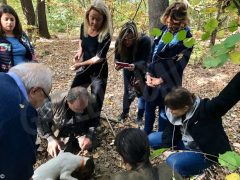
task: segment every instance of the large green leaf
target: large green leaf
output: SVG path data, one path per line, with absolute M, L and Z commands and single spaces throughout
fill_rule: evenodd
M 203 41 L 208 40 L 211 34 L 210 32 L 204 32 L 206 33 L 202 34 L 201 38 Z
M 211 54 L 214 56 L 219 56 L 219 55 L 228 53 L 228 52 L 231 50 L 227 48 L 222 44 L 216 44 L 218 45 L 214 45 L 211 49 Z
M 205 31 L 210 32 L 210 33 L 214 31 L 212 30 L 214 30 L 218 27 L 218 23 L 219 23 L 216 19 L 212 18 L 213 19 L 208 20 L 204 26 Z
M 159 37 L 162 33 L 162 31 L 158 28 L 154 28 L 150 31 L 150 35 L 157 37 Z
M 226 153 L 222 154 L 219 155 L 218 162 L 219 162 L 221 166 L 227 167 L 229 170 L 233 171 L 239 168 L 240 166 L 240 155 L 233 151 L 227 151 Z
M 240 64 L 240 52 L 230 52 L 229 55 L 230 60 L 235 64 Z
M 185 47 L 190 48 L 195 44 L 195 39 L 191 37 L 192 38 L 187 38 L 183 40 L 183 43 Z
M 172 33 L 168 32 L 167 32 L 163 35 L 162 39 L 165 44 L 167 44 L 171 42 L 174 37 Z
M 231 32 L 233 32 L 237 30 L 238 29 L 238 25 L 237 20 L 234 20 L 230 22 L 228 26 L 228 30 Z
M 223 44 L 226 48 L 230 48 L 234 46 L 235 46 L 236 43 L 240 41 L 240 33 L 235 33 L 237 34 L 234 34 L 227 38 L 225 40 L 223 43 Z
M 162 148 L 160 149 L 159 149 L 152 151 L 150 158 L 151 159 L 153 159 L 157 157 L 169 148 Z
M 206 57 L 203 62 L 203 65 L 208 68 L 216 67 L 220 67 L 221 66 L 227 61 L 229 57 L 228 58 L 228 54 L 223 54 L 221 55 L 216 57 L 210 56 Z
M 177 39 L 180 41 L 184 40 L 185 39 L 186 39 L 187 32 L 185 31 L 187 30 L 182 30 L 178 32 L 177 35 Z

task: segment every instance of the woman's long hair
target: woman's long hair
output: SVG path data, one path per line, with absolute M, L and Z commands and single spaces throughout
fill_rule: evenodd
M 117 51 L 120 55 L 121 56 L 121 60 L 125 60 L 126 62 L 126 57 L 129 56 L 127 49 L 127 47 L 125 47 L 124 42 L 125 37 L 129 34 L 132 34 L 134 39 L 133 46 L 132 50 L 133 50 L 132 54 L 134 55 L 137 49 L 137 43 L 139 38 L 139 34 L 138 33 L 136 24 L 132 21 L 128 21 L 130 22 L 125 23 L 122 27 L 119 34 L 118 39 Z
M 110 36 L 112 35 L 112 27 L 110 15 L 109 10 L 105 3 L 101 0 L 95 0 L 88 10 L 87 11 L 85 15 L 84 24 L 84 36 L 86 37 L 88 36 L 89 20 L 89 14 L 91 10 L 94 10 L 98 12 L 103 15 L 103 23 L 98 36 L 98 42 L 101 43 L 109 32 Z
M 18 16 L 16 12 L 11 6 L 7 5 L 4 5 L 0 6 L 0 20 L 2 16 L 5 12 L 6 13 L 13 15 L 15 18 L 16 23 L 14 28 L 13 30 L 13 34 L 14 34 L 16 38 L 20 39 L 22 35 L 22 27 Z M 5 37 L 5 33 L 3 29 L 2 30 L 2 26 L 0 22 L 0 37 Z

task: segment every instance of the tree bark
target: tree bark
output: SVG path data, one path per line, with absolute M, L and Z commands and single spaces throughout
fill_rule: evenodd
M 35 15 L 33 5 L 32 0 L 20 0 L 23 12 L 25 16 L 27 21 L 27 25 L 30 25 L 35 26 Z
M 47 21 L 46 15 L 46 11 L 45 0 L 37 0 L 37 11 L 38 21 L 39 33 L 40 37 L 43 37 L 48 39 L 52 37 L 50 35 L 49 33 Z
M 166 9 L 169 5 L 169 0 L 148 0 L 149 12 L 148 11 L 149 17 L 149 26 L 150 30 L 154 28 L 160 28 L 162 25 L 160 19 Z

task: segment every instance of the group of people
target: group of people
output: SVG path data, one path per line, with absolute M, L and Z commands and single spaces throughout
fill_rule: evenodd
M 221 117 L 240 100 L 240 73 L 236 74 L 230 82 L 219 95 L 211 100 L 198 97 L 182 87 L 183 72 L 189 60 L 193 48 L 184 47 L 183 41 L 178 40 L 178 32 L 185 29 L 187 38 L 191 37 L 186 4 L 179 2 L 175 2 L 168 7 L 162 17 L 161 35 L 155 38 L 153 44 L 149 36 L 138 32 L 136 24 L 132 21 L 125 23 L 120 30 L 115 47 L 115 70 L 123 70 L 124 89 L 123 102 L 123 110 L 118 119 L 124 121 L 129 115 L 130 106 L 136 96 L 138 97 L 138 109 L 136 120 L 138 124 L 144 123 L 144 129 L 125 129 L 118 134 L 115 141 L 117 151 L 122 157 L 124 162 L 130 166 L 129 171 L 112 176 L 111 179 L 171 179 L 173 176 L 178 179 L 201 173 L 205 169 L 212 165 L 218 155 L 231 150 L 227 136 L 223 129 Z M 96 0 L 86 12 L 84 20 L 80 27 L 80 35 L 79 48 L 74 58 L 74 65 L 70 68 L 77 71 L 69 91 L 49 95 L 52 85 L 52 75 L 50 69 L 36 60 L 34 50 L 27 36 L 22 30 L 18 15 L 12 7 L 3 4 L 0 8 L 0 65 L 1 91 L 0 95 L 1 103 L 0 114 L 1 118 L 0 123 L 0 177 L 7 179 L 30 179 L 33 174 L 33 166 L 36 160 L 36 147 L 35 143 L 37 133 L 48 141 L 47 151 L 52 157 L 56 157 L 60 151 L 70 152 L 84 150 L 91 150 L 98 146 L 96 135 L 96 129 L 100 124 L 100 116 L 107 84 L 108 70 L 107 53 L 110 45 L 112 34 L 112 28 L 109 8 L 100 0 Z M 152 167 L 149 159 L 150 147 L 154 149 L 165 147 L 170 148 L 173 152 L 164 163 L 157 168 Z M 169 32 L 173 34 L 173 38 L 170 43 L 164 43 L 163 36 Z M 153 132 L 153 126 L 156 118 L 155 112 L 158 106 L 158 132 Z M 92 92 L 86 91 L 89 86 Z M 179 149 L 184 152 L 174 152 Z

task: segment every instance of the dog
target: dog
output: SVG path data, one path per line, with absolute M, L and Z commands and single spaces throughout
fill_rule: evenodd
M 34 171 L 34 174 L 32 178 L 34 180 L 59 180 L 57 179 L 64 180 L 69 180 L 88 179 L 93 174 L 95 165 L 94 164 L 93 159 L 90 158 L 77 155 L 67 152 L 60 152 L 58 156 L 50 160 L 43 164 Z

